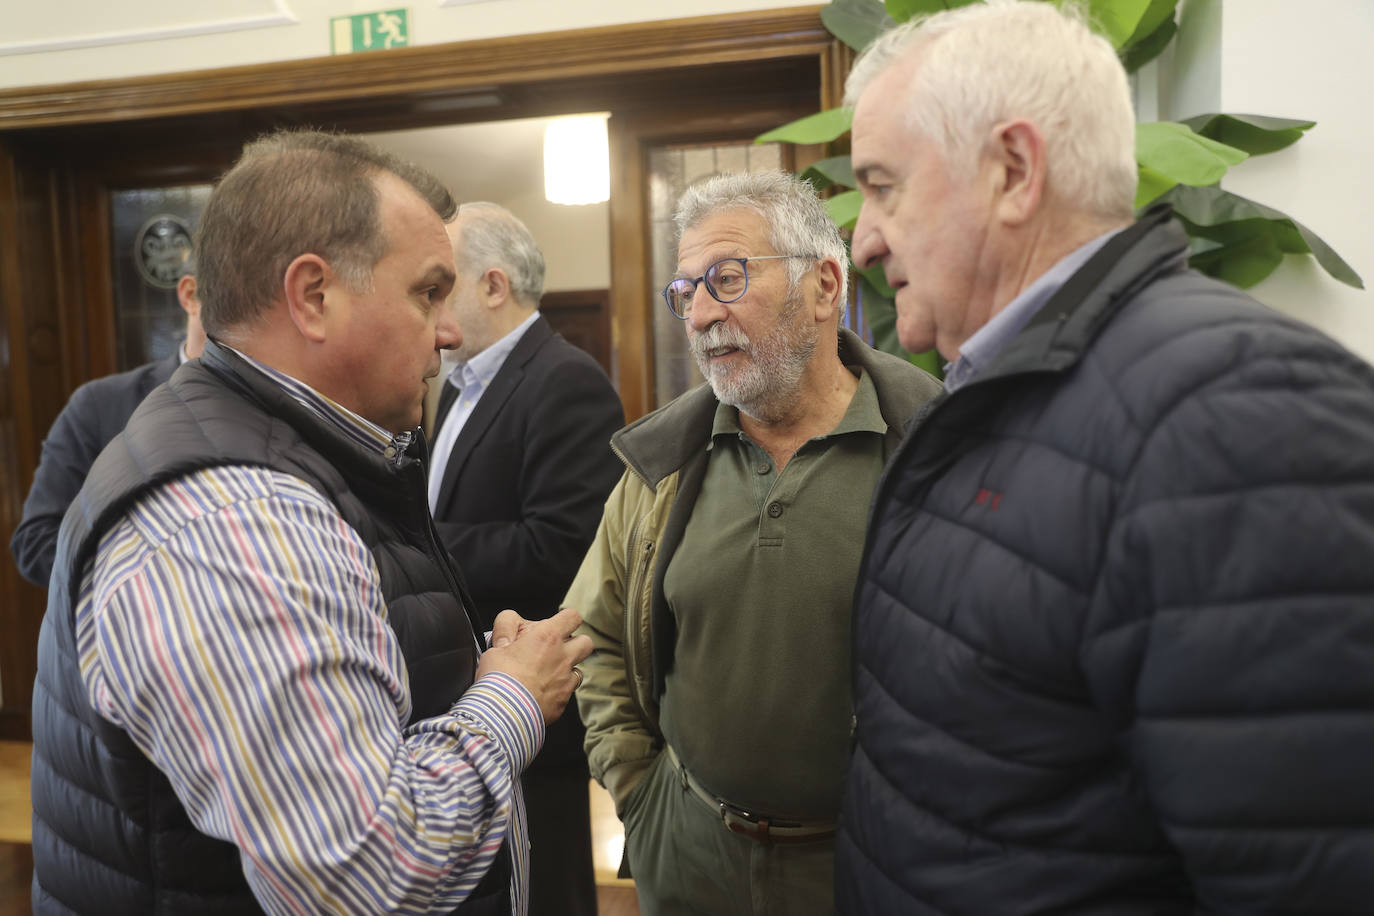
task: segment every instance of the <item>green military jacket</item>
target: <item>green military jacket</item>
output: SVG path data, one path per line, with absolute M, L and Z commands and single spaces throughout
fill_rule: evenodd
M 592 776 L 605 786 L 623 818 L 626 802 L 662 748 L 658 711 L 665 669 L 673 650 L 673 623 L 663 592 L 663 575 L 686 526 L 704 473 L 717 399 L 705 383 L 614 434 L 611 445 L 627 468 L 609 497 L 597 534 L 563 603 L 583 614 L 582 632 L 592 637 L 596 652 L 581 665 L 585 678 L 577 693 L 579 711 L 586 726 L 585 746 Z M 942 390 L 939 381 L 906 361 L 873 349 L 848 330 L 840 330 L 839 355 L 844 364 L 861 368 L 872 377 L 888 432 L 883 440 L 884 458 L 894 451 L 915 412 Z

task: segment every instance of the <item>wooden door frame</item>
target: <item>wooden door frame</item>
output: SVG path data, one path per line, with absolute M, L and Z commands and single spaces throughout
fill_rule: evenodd
M 109 287 L 108 192 L 111 188 L 209 181 L 251 136 L 279 125 L 308 124 L 358 131 L 377 131 L 597 110 L 609 111 L 630 125 L 638 115 L 699 102 L 751 98 L 757 109 L 795 110 L 799 99 L 809 109 L 835 104 L 848 57 L 820 22 L 818 5 L 416 47 L 376 53 L 0 91 L 0 494 L 0 535 L 6 543 L 17 524 L 43 436 L 75 385 L 114 368 L 112 295 Z M 638 417 L 651 406 L 645 315 L 617 313 L 628 301 L 620 291 L 650 286 L 643 238 L 621 251 L 640 191 L 615 167 L 613 211 L 629 214 L 613 231 L 613 345 L 627 417 Z M 44 591 L 22 582 L 8 559 L 0 567 L 0 738 L 26 738 L 38 623 L 44 611 Z

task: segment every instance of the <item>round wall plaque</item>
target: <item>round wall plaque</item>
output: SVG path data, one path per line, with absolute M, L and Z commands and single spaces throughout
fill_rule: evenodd
M 165 214 L 153 217 L 145 223 L 136 236 L 134 256 L 140 274 L 148 284 L 161 289 L 174 289 L 191 257 L 192 249 L 191 231 L 185 222 L 177 216 Z

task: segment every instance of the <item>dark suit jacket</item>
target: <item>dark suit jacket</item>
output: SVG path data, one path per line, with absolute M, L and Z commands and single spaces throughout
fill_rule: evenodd
M 57 535 L 65 512 L 84 482 L 91 465 L 108 443 L 122 431 L 133 412 L 151 390 L 166 381 L 179 365 L 179 353 L 122 373 L 95 379 L 77 388 L 54 422 L 42 447 L 40 461 L 24 505 L 22 519 L 11 539 L 10 548 L 21 576 L 38 585 L 47 588 L 55 556 Z
M 611 434 L 624 424 L 623 408 L 615 391 L 597 361 L 560 337 L 541 316 L 529 327 L 481 397 L 456 440 L 445 470 L 434 513 L 441 539 L 461 567 L 480 617 L 489 629 L 498 611 L 511 607 L 527 619 L 543 619 L 555 614 L 594 536 L 605 501 L 623 469 L 608 445 Z M 536 765 L 583 759 L 575 702 L 552 729 Z M 442 390 L 434 433 L 436 439 L 457 393 L 447 382 Z

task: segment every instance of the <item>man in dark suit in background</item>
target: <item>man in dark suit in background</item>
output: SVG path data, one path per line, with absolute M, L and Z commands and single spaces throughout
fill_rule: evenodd
M 442 540 L 463 569 L 479 614 L 489 628 L 500 609 L 512 608 L 531 621 L 554 615 L 596 531 L 604 501 L 618 478 L 620 465 L 609 448 L 609 438 L 624 422 L 622 406 L 605 373 L 593 359 L 555 333 L 536 308 L 543 291 L 544 259 L 527 227 L 509 211 L 492 203 L 464 204 L 448 227 L 458 275 L 450 305 L 455 308 L 464 341 L 453 353 L 459 361 L 442 389 L 434 430 L 429 499 Z M 572 706 L 550 730 L 545 746 L 523 777 L 531 843 L 530 916 L 596 914 L 596 895 L 591 852 L 587 765 L 582 749 L 583 727 Z
M 176 296 L 187 315 L 187 335 L 177 352 L 161 360 L 151 362 L 131 370 L 95 379 L 77 388 L 55 420 L 43 444 L 40 461 L 23 508 L 22 519 L 13 535 L 9 546 L 19 572 L 32 583 L 47 588 L 56 552 L 58 530 L 66 511 L 82 485 L 93 462 L 108 443 L 122 431 L 132 413 L 150 391 L 167 380 L 181 363 L 200 356 L 206 339 L 199 317 L 200 306 L 194 276 L 188 273 L 179 278 Z

